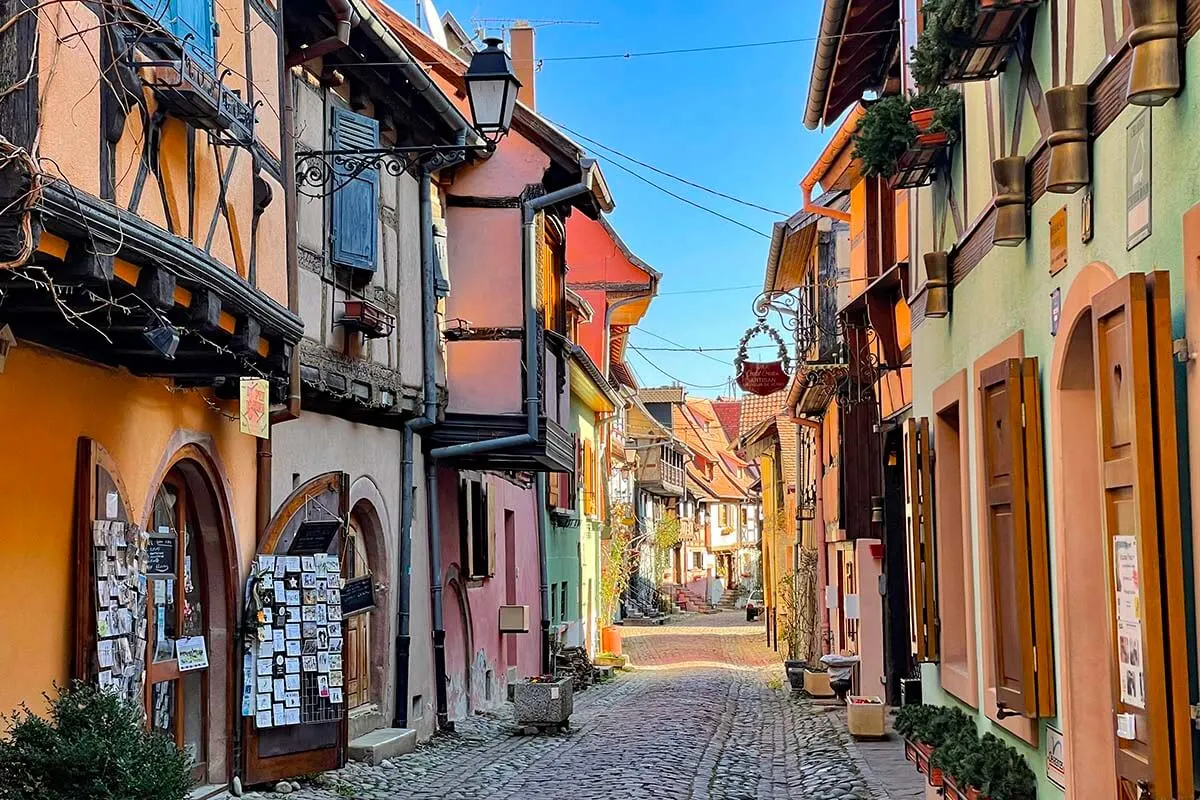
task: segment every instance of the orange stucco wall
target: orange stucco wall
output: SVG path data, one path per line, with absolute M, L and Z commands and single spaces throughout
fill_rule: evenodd
M 10 354 L 0 384 L 0 532 L 0 563 L 11 566 L 0 588 L 0 710 L 6 713 L 24 701 L 39 710 L 43 693 L 68 679 L 73 638 L 74 503 L 77 440 L 82 435 L 98 440 L 115 460 L 129 494 L 131 516 L 142 521 L 164 465 L 184 441 L 198 441 L 212 453 L 221 471 L 241 562 L 248 565 L 254 549 L 255 439 L 241 434 L 237 424 L 209 409 L 198 395 L 169 392 L 162 380 L 136 378 L 123 371 L 99 367 L 68 359 L 31 345 L 21 344 Z
M 173 230 L 243 277 L 249 276 L 253 208 L 253 172 L 250 154 L 244 148 L 214 147 L 203 130 L 195 134 L 194 182 L 190 214 L 186 124 L 170 117 L 163 126 L 158 157 L 166 198 L 152 175 L 146 182 L 135 212 L 161 228 Z M 40 156 L 52 177 L 63 177 L 79 190 L 101 196 L 100 124 L 100 81 L 97 71 L 100 30 L 97 15 L 80 2 L 46 4 L 39 13 L 38 86 L 43 112 L 40 134 Z M 252 25 L 251 48 L 254 75 L 253 100 L 262 102 L 257 111 L 256 136 L 271 153 L 280 153 L 278 38 L 269 25 Z M 271 225 L 260 233 L 256 256 L 256 286 L 281 304 L 287 304 L 286 253 L 283 216 L 284 194 L 277 184 L 267 214 L 272 215 Z M 246 42 L 242 24 L 224 24 L 242 18 L 245 0 L 216 0 L 217 18 L 222 21 L 216 43 L 217 74 L 232 70 L 225 78 L 226 84 L 247 98 Z M 115 200 L 122 207 L 128 207 L 141 162 L 147 132 L 136 109 L 126 117 L 123 133 L 114 150 Z M 223 214 L 219 208 L 220 178 L 232 161 Z M 152 112 L 158 107 L 152 90 L 143 93 Z M 210 244 L 208 234 L 214 216 L 218 225 Z M 258 20 L 257 11 L 251 9 L 252 20 Z

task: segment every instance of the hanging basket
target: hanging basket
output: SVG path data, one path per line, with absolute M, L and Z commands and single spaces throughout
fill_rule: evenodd
M 756 325 L 747 330 L 739 343 L 738 353 L 734 363 L 737 383 L 746 392 L 757 395 L 769 395 L 784 389 L 787 385 L 791 371 L 791 364 L 787 348 L 778 332 L 761 319 Z M 773 361 L 759 362 L 749 360 L 748 347 L 750 340 L 759 332 L 769 337 L 778 345 L 778 359 Z

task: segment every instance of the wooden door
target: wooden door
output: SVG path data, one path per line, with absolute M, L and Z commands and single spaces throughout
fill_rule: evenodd
M 181 663 L 177 643 L 199 637 L 208 639 L 205 620 L 207 606 L 205 572 L 198 538 L 199 530 L 195 508 L 182 481 L 169 475 L 156 494 L 151 516 L 150 535 L 152 539 L 169 541 L 175 557 L 174 572 L 149 575 L 147 603 L 148 631 L 148 657 L 146 691 L 146 706 L 151 727 L 170 736 L 192 760 L 192 779 L 200 783 L 206 775 L 208 666 L 191 670 Z
M 344 702 L 334 706 L 317 700 L 314 685 L 301 683 L 302 706 L 321 707 L 320 717 L 301 724 L 258 729 L 253 716 L 243 718 L 244 750 L 244 784 L 252 785 L 344 767 L 347 738 L 347 718 Z M 297 487 L 280 506 L 258 539 L 257 553 L 268 555 L 301 555 L 313 553 L 301 534 L 304 526 L 314 523 L 340 523 L 328 544 L 328 554 L 339 555 L 349 516 L 349 476 L 341 472 L 329 472 L 315 477 Z M 343 619 L 341 630 L 343 644 L 345 640 L 346 623 Z
M 1103 516 L 1110 589 L 1109 620 L 1116 666 L 1113 699 L 1117 737 L 1116 766 L 1122 800 L 1138 800 L 1192 797 L 1192 775 L 1180 508 L 1169 293 L 1166 273 L 1128 275 L 1094 297 L 1093 305 L 1094 340 L 1104 503 Z
M 370 620 L 372 612 L 368 611 L 348 617 L 346 622 L 345 657 L 346 708 L 352 710 L 370 702 Z M 348 580 L 370 575 L 369 562 L 361 529 L 356 520 L 351 518 L 348 537 L 343 547 L 344 577 Z

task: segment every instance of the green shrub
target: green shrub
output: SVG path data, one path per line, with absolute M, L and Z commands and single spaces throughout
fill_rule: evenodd
M 930 91 L 941 85 L 951 64 L 961 56 L 969 41 L 978 13 L 976 0 L 927 0 L 922 7 L 924 18 L 924 27 L 916 44 L 910 52 L 910 68 L 915 82 L 922 92 Z
M 138 709 L 93 686 L 77 682 L 69 688 L 59 688 L 56 698 L 49 698 L 49 718 L 39 717 L 26 707 L 4 718 L 8 736 L 0 742 L 0 800 L 183 800 L 192 786 L 187 758 L 166 735 L 146 730 Z
M 1033 800 L 1036 793 L 1036 776 L 1017 750 L 989 732 L 983 736 L 980 742 L 980 749 L 983 775 L 979 784 L 972 784 L 992 800 Z
M 950 144 L 957 142 L 960 137 L 963 108 L 962 94 L 956 90 L 940 87 L 931 91 L 924 93 L 913 99 L 911 105 L 913 109 L 930 108 L 934 111 L 933 120 L 926 133 L 945 133 Z
M 910 119 L 911 103 L 905 95 L 892 95 L 880 99 L 868 108 L 853 137 L 854 143 L 853 157 L 861 162 L 863 175 L 869 176 L 889 176 L 895 173 L 898 160 L 913 144 L 917 135 L 917 129 Z
M 971 717 L 958 708 L 927 705 L 903 706 L 898 712 L 894 725 L 896 731 L 907 738 L 938 749 L 952 739 L 967 731 L 974 735 L 975 725 Z

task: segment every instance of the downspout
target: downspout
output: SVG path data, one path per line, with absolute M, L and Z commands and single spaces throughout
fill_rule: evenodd
M 297 49 L 288 54 L 285 59 L 285 65 L 287 69 L 341 49 L 349 44 L 350 32 L 360 23 L 360 17 L 354 10 L 348 0 L 326 0 L 326 4 L 334 15 L 335 25 L 334 35 Z
M 866 108 L 860 101 L 850 112 L 801 183 L 803 194 L 803 211 L 847 223 L 851 220 L 850 214 L 841 210 L 815 204 L 812 199 L 812 192 L 824 175 L 851 142 L 861 120 L 865 116 Z
M 401 525 L 400 535 L 395 668 L 395 688 L 393 727 L 407 729 L 409 709 L 409 671 L 411 656 L 411 609 L 412 529 L 415 513 L 415 495 L 414 436 L 435 424 L 437 412 L 435 267 L 433 263 L 433 225 L 431 176 L 428 170 L 421 170 L 419 177 L 419 212 L 422 326 L 423 415 L 405 421 L 402 431 Z M 436 486 L 426 482 L 426 493 L 436 492 Z M 431 543 L 436 543 L 437 537 L 431 533 L 428 538 Z

